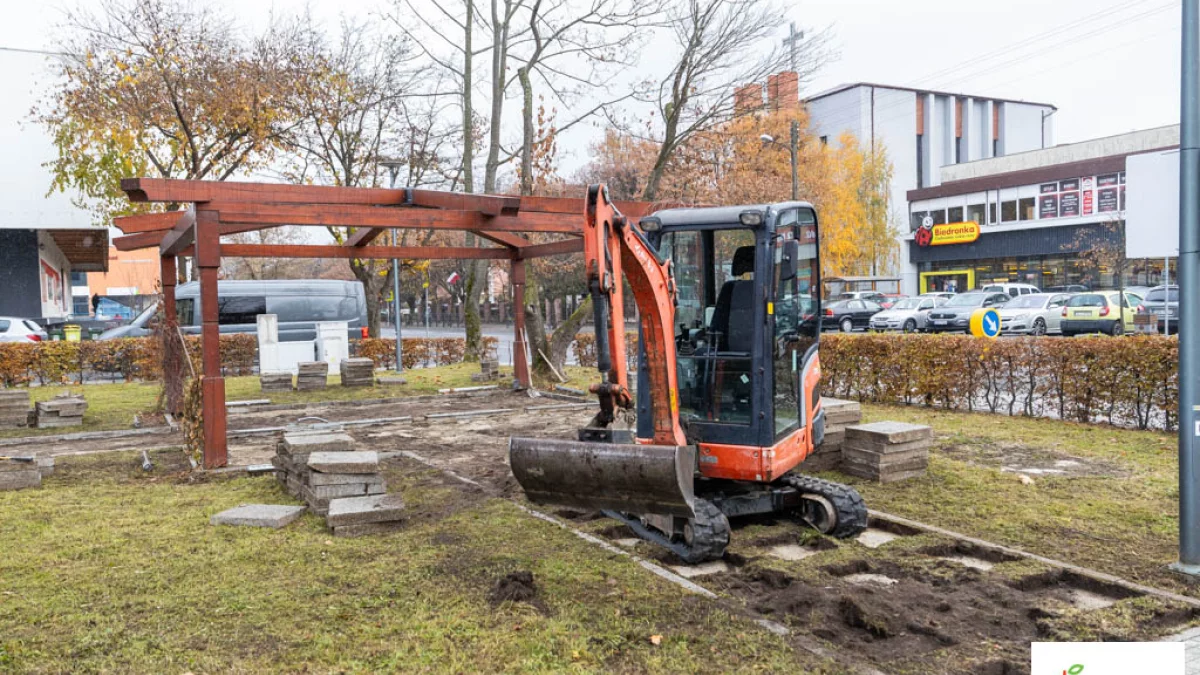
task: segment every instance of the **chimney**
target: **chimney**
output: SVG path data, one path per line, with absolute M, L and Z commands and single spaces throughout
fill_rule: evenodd
M 796 110 L 799 106 L 798 72 L 794 71 L 783 71 L 776 76 L 776 101 L 777 109 L 782 110 Z
M 735 114 L 741 115 L 758 110 L 763 107 L 763 89 L 761 85 L 757 84 L 749 84 L 735 89 Z
M 767 107 L 769 111 L 774 112 L 779 110 L 779 75 L 769 75 L 767 85 Z

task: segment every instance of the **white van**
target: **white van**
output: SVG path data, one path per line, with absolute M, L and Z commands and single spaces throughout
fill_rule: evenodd
M 365 295 L 361 282 L 333 280 L 284 280 L 250 281 L 231 280 L 218 282 L 219 325 L 221 334 L 256 333 L 258 314 L 274 314 L 278 316 L 279 338 L 281 342 L 316 340 L 315 323 L 325 321 L 347 321 L 349 339 L 359 339 L 367 322 Z M 202 321 L 198 282 L 189 282 L 176 287 L 176 302 L 178 322 L 184 333 L 199 334 Z M 152 328 L 151 323 L 158 309 L 156 305 L 149 308 L 127 325 L 111 329 L 98 336 L 99 340 L 150 335 Z
M 1039 288 L 1030 284 L 1018 283 L 1000 283 L 985 285 L 981 290 L 987 292 L 1003 292 L 1014 298 L 1021 296 L 1042 293 Z

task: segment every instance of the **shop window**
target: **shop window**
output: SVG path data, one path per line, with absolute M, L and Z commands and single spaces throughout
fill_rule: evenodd
M 925 187 L 924 182 L 924 176 L 923 140 L 923 134 L 918 133 L 916 136 L 916 157 L 917 189 L 921 189 Z
M 929 212 L 932 218 L 933 224 L 936 225 L 944 224 L 947 222 L 946 218 L 946 214 L 945 210 L 937 210 Z
M 1018 209 L 1021 221 L 1031 220 L 1035 219 L 1036 199 L 1032 197 L 1019 199 Z
M 963 215 L 964 211 L 963 207 L 951 207 L 948 211 L 947 222 L 954 223 L 958 223 L 963 222 Z
M 983 204 L 975 204 L 967 206 L 967 216 L 966 220 L 975 222 L 979 224 L 985 224 L 985 213 Z
M 997 205 L 994 201 L 988 204 L 988 224 L 995 224 L 999 222 L 997 216 Z
M 910 225 L 910 231 L 914 232 L 921 227 L 924 217 L 928 215 L 928 212 L 915 212 L 911 214 Z
M 1002 222 L 1012 222 L 1017 220 L 1017 201 L 1006 201 L 1001 203 L 1001 218 Z

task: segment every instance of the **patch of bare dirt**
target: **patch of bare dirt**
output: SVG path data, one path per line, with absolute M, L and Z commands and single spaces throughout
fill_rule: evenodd
M 543 614 L 549 614 L 549 609 L 538 596 L 538 592 L 533 573 L 527 570 L 520 570 L 504 575 L 498 579 L 491 590 L 488 597 L 489 603 L 492 607 L 497 607 L 507 602 L 524 603 L 534 607 Z
M 953 444 L 940 447 L 935 451 L 948 457 L 974 465 L 998 468 L 1003 471 L 1023 474 L 1031 476 L 1091 477 L 1128 477 L 1129 471 L 1114 463 L 1096 459 L 1077 457 L 1049 449 L 1032 447 L 1018 443 L 1007 442 Z

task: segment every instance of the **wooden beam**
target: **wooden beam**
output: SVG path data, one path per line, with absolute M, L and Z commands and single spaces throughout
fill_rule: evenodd
M 279 245 L 257 244 L 222 244 L 220 248 L 222 257 L 259 258 L 329 258 L 390 259 L 394 258 L 423 260 L 430 259 L 507 259 L 511 256 L 508 250 L 499 248 L 443 247 L 370 246 L 353 248 L 335 245 Z
M 577 215 L 581 220 L 585 214 L 585 198 L 538 197 L 521 196 L 520 211 L 523 214 L 536 212 Z M 613 203 L 621 213 L 631 218 L 639 218 L 659 210 L 684 206 L 678 203 L 633 201 L 617 201 Z
M 445 210 L 399 207 L 383 207 L 352 205 L 320 205 L 244 204 L 224 202 L 206 204 L 205 208 L 219 210 L 221 223 L 267 226 L 286 225 L 335 227 L 470 230 L 493 232 L 545 232 L 578 233 L 582 232 L 582 218 L 542 213 L 489 217 L 473 210 Z
M 349 247 L 359 247 L 369 244 L 377 238 L 384 230 L 380 228 L 358 228 L 342 245 Z
M 519 248 L 516 255 L 518 259 L 525 259 L 579 252 L 583 252 L 583 240 L 578 238 L 571 239 L 529 246 Z
M 530 240 L 520 235 L 497 232 L 490 232 L 475 230 L 474 233 L 483 238 L 510 248 L 519 248 L 531 245 Z
M 181 217 L 186 217 L 186 209 L 173 211 L 117 217 L 113 219 L 113 225 L 125 234 L 170 230 L 177 225 Z
M 112 239 L 113 245 L 120 251 L 130 251 L 160 246 L 162 240 L 169 231 L 153 231 L 126 235 Z
M 430 190 L 412 189 L 411 194 L 411 201 L 414 206 L 435 208 L 447 210 L 465 210 L 478 211 L 490 216 L 507 215 L 516 215 L 521 205 L 521 198 L 513 196 L 481 195 Z
M 122 178 L 121 188 L 133 202 L 193 202 L 220 201 L 260 203 L 326 204 L 381 204 L 398 205 L 404 202 L 404 189 L 361 188 L 240 182 L 145 178 Z
M 164 236 L 160 244 L 160 255 L 178 255 L 181 250 L 191 245 L 197 237 L 196 232 L 197 216 L 195 207 L 189 207 L 178 219 L 174 228 Z M 205 216 L 206 226 L 216 226 L 215 214 Z

